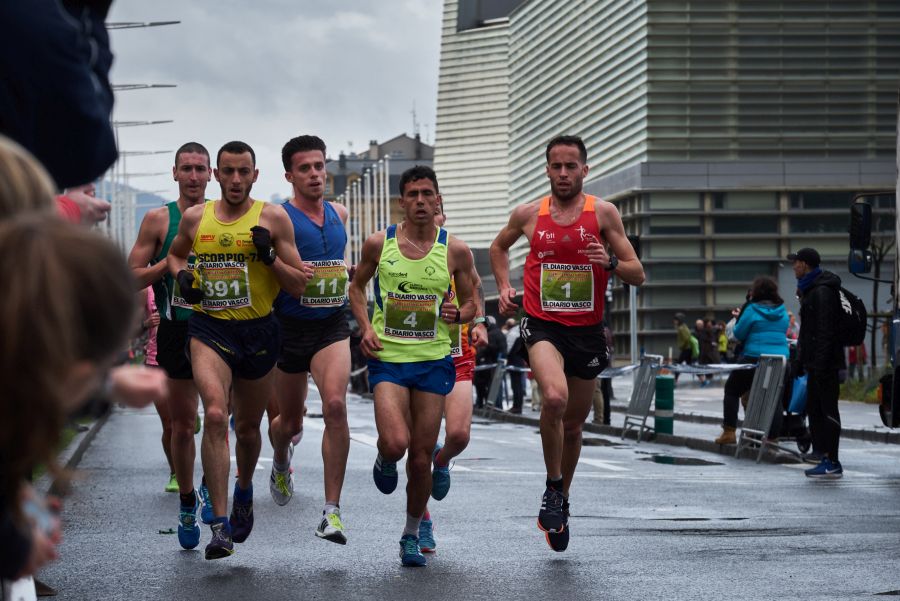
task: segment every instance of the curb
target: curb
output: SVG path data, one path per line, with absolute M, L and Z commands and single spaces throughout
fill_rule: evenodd
M 60 454 L 58 458 L 62 468 L 66 471 L 75 470 L 93 440 L 112 414 L 112 408 L 103 415 L 93 422 L 88 430 L 75 437 L 72 441 Z M 62 496 L 66 493 L 71 481 L 66 478 L 57 478 L 50 481 L 51 475 L 42 476 L 37 485 L 38 489 L 47 494 Z

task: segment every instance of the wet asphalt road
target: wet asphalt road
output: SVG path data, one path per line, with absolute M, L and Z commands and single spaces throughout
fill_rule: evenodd
M 60 589 L 59 599 L 100 600 L 165 599 L 219 600 L 476 599 L 853 599 L 900 589 L 900 447 L 848 441 L 842 448 L 845 478 L 834 482 L 807 481 L 800 466 L 761 464 L 679 448 L 600 437 L 584 449 L 572 493 L 571 543 L 565 554 L 552 552 L 535 526 L 544 477 L 539 435 L 533 427 L 475 421 L 471 445 L 454 466 L 451 492 L 443 502 L 432 502 L 438 551 L 425 569 L 401 568 L 397 555 L 405 504 L 403 484 L 389 497 L 377 492 L 371 477 L 376 432 L 370 402 L 353 396 L 349 404 L 352 444 L 341 507 L 350 543 L 343 547 L 313 536 L 323 502 L 320 444 L 322 427 L 317 400 L 311 399 L 305 436 L 294 458 L 296 493 L 289 506 L 277 507 L 267 493 L 271 451 L 264 441 L 262 462 L 254 477 L 256 527 L 232 558 L 206 562 L 201 551 L 210 538 L 205 527 L 198 550 L 181 551 L 174 534 L 159 534 L 176 526 L 177 495 L 162 492 L 168 474 L 159 442 L 160 425 L 154 411 L 118 410 L 100 431 L 80 463 L 81 478 L 65 505 L 65 537 L 61 560 L 43 572 L 43 579 Z M 682 465 L 653 461 L 654 453 L 706 465 Z

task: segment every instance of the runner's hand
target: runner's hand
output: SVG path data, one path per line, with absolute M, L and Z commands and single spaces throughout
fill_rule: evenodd
M 201 288 L 194 288 L 193 284 L 195 280 L 194 276 L 186 270 L 180 270 L 176 276 L 176 280 L 179 286 L 181 295 L 184 300 L 191 304 L 197 304 L 203 300 L 203 292 Z
M 259 259 L 266 265 L 274 264 L 275 258 L 272 245 L 271 234 L 267 228 L 257 225 L 250 229 L 252 236 L 252 241 L 257 251 Z
M 604 245 L 597 242 L 592 242 L 586 246 L 586 255 L 590 262 L 593 263 L 598 264 L 605 268 L 609 265 L 610 261 L 609 253 Z
M 112 400 L 120 402 L 128 406 L 136 408 L 144 407 L 156 401 L 164 401 L 168 396 L 168 390 L 166 376 L 164 370 L 133 365 L 122 365 L 111 370 L 109 374 L 109 390 Z
M 158 326 L 160 322 L 160 316 L 158 311 L 155 311 L 149 315 L 147 319 L 144 320 L 143 324 L 145 329 L 149 329 Z
M 382 351 L 383 350 L 383 346 L 374 329 L 370 328 L 361 336 L 360 349 L 367 358 L 376 359 L 378 358 L 377 352 Z
M 477 349 L 486 347 L 488 344 L 488 336 L 486 327 L 484 323 L 478 323 L 471 330 L 471 341 L 473 346 Z
M 442 319 L 449 324 L 456 324 L 460 323 L 460 315 L 461 313 L 459 309 L 452 301 L 448 292 L 445 292 L 440 314 Z
M 519 307 L 513 300 L 517 293 L 517 291 L 513 288 L 505 288 L 500 291 L 498 307 L 501 314 L 505 316 L 514 316 Z

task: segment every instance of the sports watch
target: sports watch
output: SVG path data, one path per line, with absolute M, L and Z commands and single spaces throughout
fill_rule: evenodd
M 608 266 L 604 268 L 606 271 L 611 272 L 615 270 L 618 265 L 619 261 L 617 257 L 613 255 L 613 256 L 610 257 Z

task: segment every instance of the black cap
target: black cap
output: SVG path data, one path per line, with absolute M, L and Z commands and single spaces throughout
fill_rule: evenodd
M 803 248 L 794 253 L 788 254 L 787 259 L 791 261 L 799 260 L 804 262 L 811 267 L 815 268 L 819 266 L 821 261 L 819 253 L 815 249 L 806 247 L 808 248 Z

